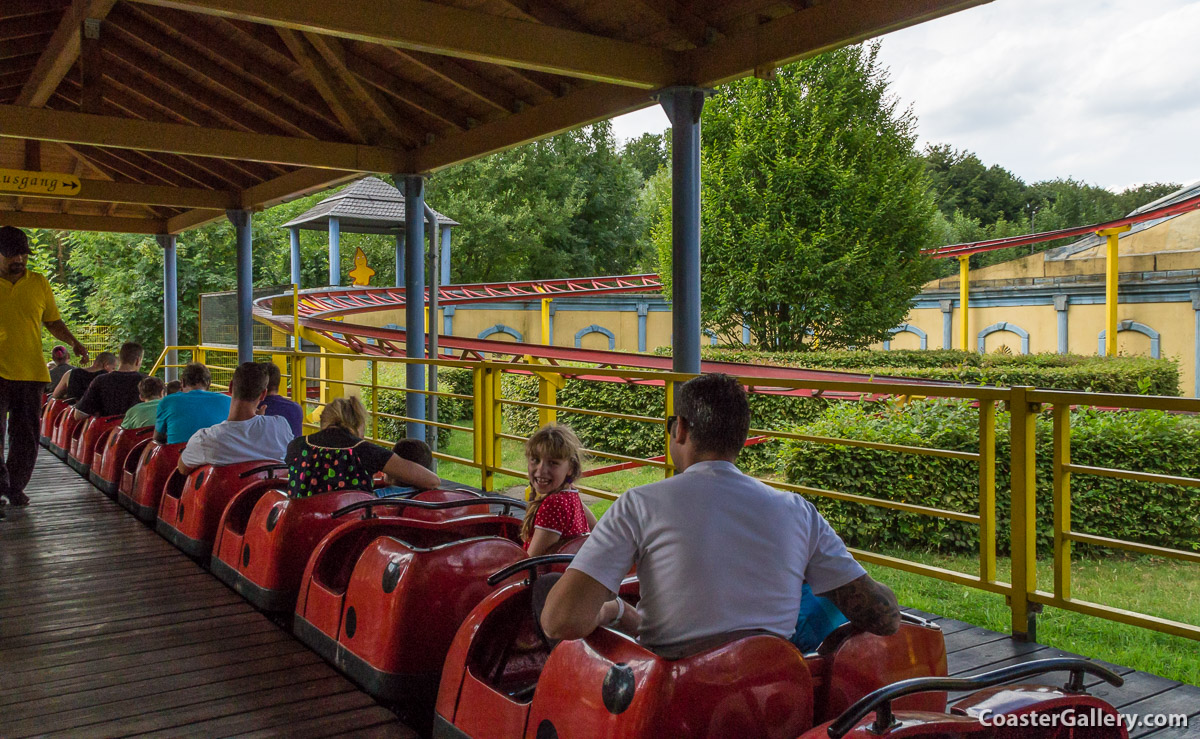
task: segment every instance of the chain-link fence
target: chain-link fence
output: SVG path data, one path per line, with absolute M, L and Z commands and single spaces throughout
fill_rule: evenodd
M 200 344 L 208 346 L 236 346 L 238 317 L 237 294 L 233 291 L 203 294 L 200 299 Z M 267 348 L 272 346 L 271 329 L 263 324 L 255 323 L 252 330 L 254 347 Z M 291 292 L 291 285 L 277 286 L 256 287 L 252 292 L 252 299 L 256 300 L 262 297 Z

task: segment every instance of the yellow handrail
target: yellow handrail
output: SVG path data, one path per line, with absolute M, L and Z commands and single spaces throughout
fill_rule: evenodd
M 978 504 L 971 511 L 951 510 L 767 479 L 763 481 L 782 490 L 975 525 L 979 527 L 979 570 L 977 576 L 854 548 L 854 555 L 861 560 L 1005 596 L 1010 606 L 1014 636 L 1033 637 L 1039 607 L 1046 605 L 1199 640 L 1200 627 L 1074 598 L 1071 591 L 1071 545 L 1076 542 L 1200 564 L 1200 553 L 1084 533 L 1071 529 L 1071 478 L 1081 474 L 1158 484 L 1200 487 L 1200 479 L 1072 463 L 1070 411 L 1076 406 L 1200 413 L 1200 400 L 1193 399 L 998 387 L 769 378 L 756 376 L 750 367 L 736 378 L 753 392 L 803 390 L 966 400 L 978 406 L 978 450 L 968 451 L 805 434 L 779 429 L 751 428 L 752 436 L 958 460 L 978 464 Z M 498 474 L 524 479 L 525 472 L 505 465 L 505 444 L 522 443 L 525 437 L 504 431 L 504 409 L 537 411 L 540 424 L 564 412 L 645 424 L 661 429 L 664 455 L 654 460 L 592 449 L 591 456 L 616 462 L 615 468 L 642 467 L 661 469 L 666 477 L 675 473 L 665 422 L 674 412 L 674 387 L 693 375 L 653 370 L 537 364 L 531 357 L 526 363 L 432 358 L 379 357 L 329 351 L 309 352 L 280 347 L 254 352 L 288 367 L 292 397 L 303 404 L 311 421 L 333 387 L 344 393 L 370 390 L 371 441 L 389 446 L 392 441 L 380 437 L 380 421 L 414 422 L 456 433 L 470 433 L 474 443 L 470 459 L 434 450 L 435 458 L 478 470 L 481 488 L 495 490 Z M 1053 591 L 1037 588 L 1036 516 L 1037 467 L 1035 429 L 1044 405 L 1053 419 Z M 565 381 L 592 382 L 615 378 L 630 384 L 656 386 L 663 395 L 663 417 L 562 405 L 557 392 Z M 996 404 L 1009 409 L 1012 582 L 997 580 Z M 464 369 L 472 373 L 472 393 L 418 390 L 380 383 L 380 364 L 415 364 Z M 418 394 L 471 402 L 471 426 L 421 419 L 380 409 L 380 392 Z M 237 357 L 234 347 L 167 346 L 150 371 L 155 374 L 164 368 L 168 351 L 177 350 L 202 363 Z M 506 372 L 537 377 L 538 401 L 503 397 L 502 378 Z M 613 500 L 619 493 L 581 484 L 581 491 Z M 356 379 L 348 379 L 352 362 L 369 362 Z M 311 361 L 329 372 L 310 377 L 306 365 Z M 231 372 L 231 364 L 211 364 L 212 368 Z

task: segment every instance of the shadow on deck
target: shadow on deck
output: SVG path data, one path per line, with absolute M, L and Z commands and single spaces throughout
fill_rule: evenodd
M 124 735 L 173 736 L 187 735 L 412 737 L 416 735 L 312 652 L 43 449 L 28 492 L 33 504 L 25 509 L 7 508 L 8 520 L 0 523 L 0 736 L 10 739 L 32 735 L 84 737 Z

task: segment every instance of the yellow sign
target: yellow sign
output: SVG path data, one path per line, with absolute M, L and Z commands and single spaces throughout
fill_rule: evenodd
M 57 195 L 66 197 L 77 196 L 81 191 L 81 182 L 79 178 L 70 174 L 51 172 L 38 172 L 18 170 L 0 169 L 0 191 L 16 193 L 31 193 Z
M 272 315 L 278 316 L 283 315 L 293 315 L 295 306 L 295 299 L 293 295 L 281 296 L 272 298 Z
M 366 256 L 361 248 L 357 248 L 354 256 L 355 268 L 349 274 L 353 281 L 352 285 L 361 286 L 369 286 L 371 277 L 375 276 L 375 271 L 368 266 Z

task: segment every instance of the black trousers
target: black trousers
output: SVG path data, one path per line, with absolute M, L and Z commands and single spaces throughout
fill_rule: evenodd
M 0 377 L 0 494 L 10 498 L 20 497 L 31 477 L 38 453 L 39 416 L 42 394 L 45 383 L 33 381 L 11 381 Z

